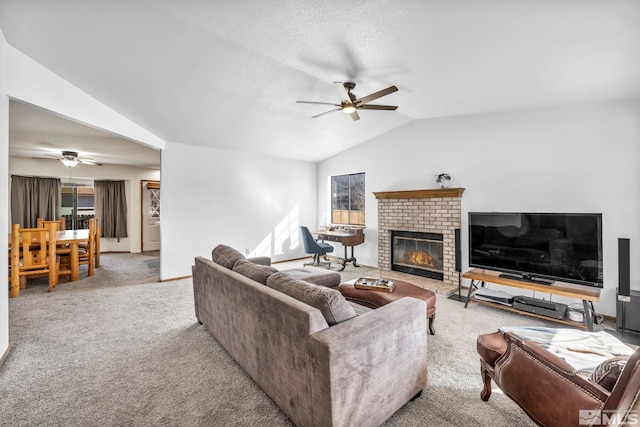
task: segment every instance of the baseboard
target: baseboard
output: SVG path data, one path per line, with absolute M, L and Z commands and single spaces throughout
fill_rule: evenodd
M 184 276 L 171 278 L 167 279 L 160 280 L 161 283 L 167 282 L 180 280 L 190 278 L 192 278 L 192 275 L 187 275 L 189 276 Z

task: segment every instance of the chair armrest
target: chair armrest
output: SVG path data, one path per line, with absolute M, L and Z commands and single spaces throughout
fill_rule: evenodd
M 580 410 L 601 410 L 610 394 L 605 389 L 576 373 L 570 365 L 532 341 L 524 341 L 512 333 L 504 333 L 508 344 L 506 353 L 496 361 L 493 378 L 503 392 L 516 402 L 528 415 L 542 425 L 564 425 L 568 426 L 579 425 Z
M 319 419 L 328 419 L 327 425 L 379 425 L 426 386 L 427 372 L 427 323 L 425 302 L 411 297 L 406 297 L 311 335 L 310 348 L 313 368 L 312 377 L 312 397 L 319 410 Z

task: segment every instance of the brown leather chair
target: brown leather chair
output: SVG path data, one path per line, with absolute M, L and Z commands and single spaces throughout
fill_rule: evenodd
M 587 377 L 578 373 L 563 360 L 549 352 L 535 342 L 523 340 L 513 333 L 496 332 L 489 334 L 480 335 L 477 340 L 477 350 L 481 359 L 481 372 L 484 384 L 481 394 L 482 400 L 487 401 L 491 395 L 491 384 L 492 380 L 506 395 L 518 404 L 533 421 L 542 426 L 617 426 L 640 423 L 640 348 L 631 355 L 612 379 L 613 370 L 604 371 L 599 369 L 599 375 Z

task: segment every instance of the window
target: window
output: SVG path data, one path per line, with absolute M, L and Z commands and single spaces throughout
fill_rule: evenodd
M 160 189 L 153 188 L 149 187 L 149 218 L 153 218 L 157 219 L 160 218 Z
M 357 173 L 355 174 L 341 175 L 331 177 L 331 220 L 333 224 L 365 225 L 365 173 Z

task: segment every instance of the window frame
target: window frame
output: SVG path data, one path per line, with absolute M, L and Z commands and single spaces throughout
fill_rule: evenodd
M 366 190 L 366 176 L 365 172 L 352 173 L 330 176 L 330 216 L 332 224 L 360 226 L 365 226 Z M 340 190 L 338 186 L 344 187 L 347 194 L 338 194 Z M 347 179 L 346 188 L 344 183 L 338 181 Z M 337 200 L 339 196 L 342 200 Z M 361 203 L 360 207 L 356 206 Z

